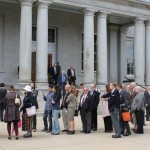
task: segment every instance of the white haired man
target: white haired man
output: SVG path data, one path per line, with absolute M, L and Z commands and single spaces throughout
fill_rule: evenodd
M 143 134 L 144 132 L 143 128 L 144 122 L 144 109 L 145 111 L 144 102 L 144 94 L 143 90 L 140 86 L 136 86 L 134 89 L 134 91 L 136 94 L 136 95 L 133 100 L 133 102 L 131 106 L 131 112 L 134 112 L 136 117 L 137 125 L 137 131 L 134 132 L 138 134 Z

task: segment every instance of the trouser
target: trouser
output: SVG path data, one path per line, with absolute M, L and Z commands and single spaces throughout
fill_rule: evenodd
M 144 112 L 141 110 L 138 111 L 137 109 L 135 112 L 135 114 L 137 122 L 137 132 L 142 133 L 144 133 L 143 127 L 144 123 Z
M 150 108 L 148 107 L 146 107 L 146 120 L 149 120 L 150 118 Z
M 106 133 L 108 131 L 113 131 L 112 125 L 111 116 L 107 116 L 103 118 L 104 120 L 104 125 Z
M 35 129 L 36 129 L 37 123 L 37 116 L 35 114 L 33 117 L 32 124 L 32 128 Z
M 116 135 L 120 135 L 121 133 L 119 121 L 119 111 L 120 110 L 116 109 L 114 111 L 110 113 L 112 122 L 115 132 Z
M 93 111 L 92 109 L 91 116 L 91 127 L 92 129 L 96 129 L 97 131 L 97 109 L 96 107 Z
M 64 130 L 69 130 L 69 122 L 67 112 L 67 110 L 64 106 L 62 109 L 62 117 L 64 126 Z
M 132 117 L 133 121 L 134 129 L 137 129 L 137 122 L 135 113 L 132 113 Z
M 130 132 L 130 127 L 128 121 L 124 121 L 122 115 L 122 113 L 120 113 L 120 125 L 121 131 L 123 134 L 126 129 L 126 132 L 130 133 L 131 131 Z
M 81 108 L 80 112 L 82 124 L 83 126 L 83 131 L 87 132 L 91 132 L 91 112 L 85 112 L 84 108 Z
M 3 115 L 4 111 L 4 104 L 0 104 L 0 120 L 3 121 L 4 119 Z
M 49 129 L 49 131 L 52 131 L 52 110 L 45 110 L 43 115 L 44 129 L 47 130 Z M 49 121 L 49 126 L 48 128 L 48 123 Z M 47 120 L 48 118 L 48 121 Z
M 56 134 L 60 133 L 60 129 L 59 118 L 58 119 L 60 111 L 61 110 L 53 110 L 53 123 L 52 132 Z

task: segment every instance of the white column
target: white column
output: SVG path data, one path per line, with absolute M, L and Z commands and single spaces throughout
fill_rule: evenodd
M 127 76 L 127 58 L 126 60 L 127 52 L 127 34 L 128 28 L 124 27 L 123 26 L 120 30 L 120 61 L 119 59 L 120 63 L 120 83 L 122 83 L 125 78 L 123 78 Z
M 38 2 L 37 19 L 37 45 L 36 62 L 36 82 L 42 84 L 47 83 L 48 77 L 47 69 L 48 67 L 48 3 L 46 2 L 44 2 L 40 1 L 42 2 Z
M 19 82 L 22 83 L 29 83 L 31 80 L 31 59 L 32 41 L 32 6 L 33 0 L 20 0 L 21 4 L 21 15 L 20 32 L 20 49 L 19 66 Z
M 144 23 L 143 21 L 145 20 L 138 18 L 135 21 L 135 44 L 134 49 L 135 47 L 134 51 L 135 55 L 135 81 L 140 84 L 144 84 L 145 67 L 145 28 Z
M 4 72 L 4 16 L 2 15 L 0 15 L 0 72 Z M 1 79 L 0 82 L 2 82 Z
M 150 85 L 150 21 L 149 19 L 146 23 L 146 33 L 145 31 L 146 35 L 146 56 L 145 54 L 146 58 L 146 66 L 145 64 L 146 68 L 146 84 L 149 85 Z
M 118 31 L 119 27 L 114 25 L 110 25 L 109 28 L 109 40 L 110 38 L 109 45 L 109 68 L 110 66 L 109 71 L 109 82 L 113 82 L 118 83 L 119 75 L 119 60 L 118 62 L 119 54 L 118 52 L 119 46 Z
M 102 85 L 103 85 L 108 83 L 107 76 L 108 75 L 107 72 L 107 68 L 108 70 L 107 65 L 107 13 L 103 12 L 99 12 L 98 14 L 97 27 L 97 84 Z
M 84 19 L 84 84 L 87 85 L 88 85 L 94 82 L 94 11 L 90 10 L 85 9 L 87 10 L 85 10 Z

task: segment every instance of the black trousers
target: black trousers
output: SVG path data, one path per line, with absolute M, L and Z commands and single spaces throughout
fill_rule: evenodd
M 3 121 L 4 121 L 3 115 L 4 111 L 4 104 L 0 104 L 0 120 Z
M 97 108 L 95 108 L 95 109 L 91 111 L 91 129 L 96 129 L 97 131 Z
M 141 110 L 137 111 L 136 109 L 135 114 L 137 122 L 137 128 L 138 126 L 137 132 L 140 133 L 144 133 L 143 127 L 144 123 L 144 112 Z
M 33 119 L 32 122 L 32 129 L 36 129 L 37 123 L 37 116 L 35 114 L 32 119 Z
M 104 120 L 104 122 L 105 132 L 109 131 L 108 132 L 114 131 L 113 130 L 112 123 L 111 116 L 107 116 L 103 118 Z
M 81 118 L 83 129 L 84 132 L 91 132 L 91 112 L 85 112 L 84 108 L 81 108 L 80 112 Z
M 150 107 L 146 107 L 146 120 L 150 119 Z

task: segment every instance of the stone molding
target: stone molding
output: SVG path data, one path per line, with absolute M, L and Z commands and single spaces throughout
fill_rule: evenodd
M 128 28 L 129 27 L 121 27 L 120 30 L 122 34 L 127 34 Z
M 115 30 L 113 31 L 119 30 L 119 26 L 115 25 L 110 25 L 112 24 L 108 25 L 108 29 L 111 30 Z
M 52 3 L 45 1 L 38 1 L 37 3 L 38 7 L 45 9 L 48 9 L 48 6 Z
M 107 19 L 108 14 L 110 14 L 110 12 L 100 11 L 98 13 L 98 18 L 103 18 Z

